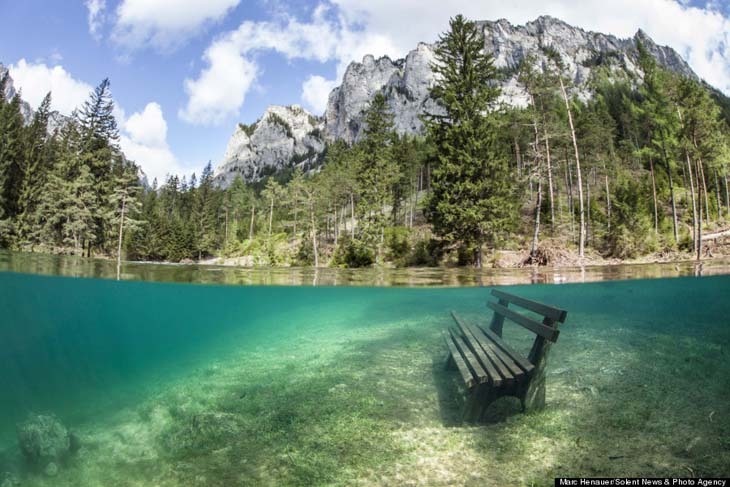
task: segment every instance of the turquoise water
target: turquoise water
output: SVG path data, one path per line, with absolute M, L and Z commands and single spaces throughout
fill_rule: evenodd
M 458 427 L 453 378 L 441 367 L 446 351 L 439 332 L 449 325 L 449 310 L 456 310 L 468 320 L 487 322 L 486 287 L 426 288 L 227 286 L 134 282 L 44 276 L 0 272 L 0 473 L 9 472 L 27 485 L 307 485 L 397 484 L 407 478 L 426 484 L 520 485 L 547 482 L 556 474 L 730 475 L 730 276 L 698 277 L 510 287 L 510 292 L 568 309 L 568 319 L 550 357 L 547 410 L 535 415 L 508 414 L 502 422 L 476 427 Z M 63 464 L 55 477 L 27 469 L 17 450 L 14 427 L 31 412 L 52 413 L 81 437 L 82 451 Z M 516 327 L 506 328 L 507 339 L 526 351 L 532 338 Z M 237 433 L 229 437 L 214 427 L 199 430 L 200 417 L 215 418 Z M 462 478 L 465 466 L 452 453 L 472 459 L 472 480 Z M 192 437 L 188 449 L 178 452 L 168 438 Z

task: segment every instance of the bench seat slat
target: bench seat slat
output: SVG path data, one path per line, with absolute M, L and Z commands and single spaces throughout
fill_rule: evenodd
M 523 308 L 528 309 L 549 318 L 550 320 L 562 323 L 566 320 L 567 313 L 565 310 L 560 309 L 541 303 L 524 298 L 519 296 L 513 295 L 497 289 L 492 289 L 491 294 L 498 298 L 515 304 Z
M 496 387 L 502 384 L 503 378 L 508 382 L 512 382 L 513 378 L 511 374 L 507 373 L 506 375 L 497 370 L 496 363 L 494 363 L 492 358 L 488 356 L 488 352 L 482 348 L 479 342 L 472 332 L 459 318 L 452 310 L 452 316 L 461 331 L 466 342 L 470 349 L 476 354 L 484 368 L 489 375 L 491 384 Z
M 501 314 L 512 321 L 545 338 L 555 343 L 559 334 L 559 330 L 545 325 L 525 316 L 497 303 L 491 302 L 487 302 L 488 306 L 497 313 Z
M 464 359 L 464 361 L 467 365 L 476 379 L 477 383 L 481 384 L 489 382 L 489 376 L 481 364 L 464 342 L 457 332 L 456 334 L 453 329 L 449 329 L 450 333 L 455 345 Z
M 452 311 L 452 315 L 454 319 L 459 325 L 465 334 L 469 334 L 476 346 L 483 352 L 497 376 L 503 378 L 507 384 L 510 384 L 524 372 L 515 365 L 514 370 L 507 366 L 504 359 L 497 353 L 498 347 L 490 345 L 489 341 L 480 330 L 476 329 L 471 325 L 465 322 Z
M 458 369 L 467 388 L 470 389 L 476 384 L 476 380 L 467 366 L 459 351 L 457 349 L 451 336 L 445 332 L 442 332 L 443 336 L 452 358 Z
M 521 379 L 525 374 L 525 370 L 519 366 L 509 354 L 500 349 L 500 347 L 489 337 L 484 334 L 482 330 L 472 325 L 468 325 L 482 346 L 489 351 L 491 357 L 500 364 L 501 368 L 508 372 L 517 380 Z
M 507 344 L 497 335 L 488 328 L 483 326 L 478 326 L 479 329 L 494 343 L 500 348 L 502 352 L 507 354 L 515 363 L 527 373 L 529 373 L 534 369 L 534 365 L 531 363 L 524 357 L 513 349 Z

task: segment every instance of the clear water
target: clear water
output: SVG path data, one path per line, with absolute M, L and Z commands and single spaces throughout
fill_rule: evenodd
M 468 320 L 487 321 L 487 287 L 419 288 L 276 286 L 230 286 L 119 281 L 0 272 L 0 475 L 31 485 L 320 485 L 508 485 L 551 484 L 555 475 L 729 476 L 730 461 L 730 276 L 611 281 L 582 284 L 513 286 L 510 292 L 568 309 L 568 319 L 550 357 L 546 411 L 530 415 L 516 414 L 507 402 L 498 420 L 479 426 L 459 426 L 454 373 L 444 371 L 445 347 L 439 333 L 450 324 L 449 310 L 456 310 Z M 28 466 L 18 452 L 14 427 L 31 412 L 53 413 L 80 438 L 81 450 L 62 462 L 54 477 Z M 530 346 L 530 337 L 515 327 L 505 329 L 507 339 L 523 350 Z
M 720 275 L 730 273 L 730 258 L 708 260 L 700 263 L 694 261 L 621 265 L 589 266 L 570 268 L 542 268 L 504 269 L 487 268 L 480 270 L 468 267 L 452 268 L 419 268 L 385 269 L 381 268 L 351 269 L 298 267 L 286 268 L 250 268 L 210 265 L 186 264 L 168 264 L 137 262 L 123 262 L 121 280 L 160 282 L 182 282 L 208 284 L 249 285 L 361 286 L 389 286 L 414 287 L 500 285 L 548 283 L 590 282 L 607 280 Z M 80 277 L 116 278 L 116 263 L 111 260 L 4 251 L 0 249 L 0 271 Z

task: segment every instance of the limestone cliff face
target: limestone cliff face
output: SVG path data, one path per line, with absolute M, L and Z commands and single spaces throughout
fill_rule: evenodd
M 697 77 L 685 61 L 671 48 L 656 45 L 642 30 L 630 39 L 619 39 L 611 35 L 585 31 L 546 15 L 521 26 L 514 26 L 505 20 L 476 22 L 484 34 L 486 51 L 493 54 L 496 67 L 506 74 L 501 84 L 502 92 L 501 101 L 512 106 L 526 106 L 528 98 L 524 89 L 518 81 L 516 69 L 524 59 L 530 58 L 540 70 L 549 63 L 548 54 L 553 51 L 559 54 L 564 66 L 563 76 L 571 80 L 576 93 L 583 98 L 591 97 L 588 83 L 596 66 L 602 65 L 616 71 L 623 71 L 632 76 L 640 77 L 641 73 L 636 64 L 638 56 L 635 42 L 639 39 L 662 66 L 686 76 Z M 343 139 L 349 142 L 357 140 L 362 130 L 363 111 L 378 91 L 385 94 L 395 118 L 395 128 L 401 133 L 418 133 L 423 128 L 418 116 L 426 111 L 433 112 L 438 109 L 429 97 L 429 89 L 434 80 L 434 74 L 430 67 L 434 59 L 434 44 L 421 44 L 405 58 L 393 61 L 386 57 L 376 60 L 367 55 L 360 63 L 354 62 L 348 67 L 341 86 L 335 88 L 330 95 L 325 115 L 327 136 L 331 139 Z
M 7 73 L 8 77 L 5 87 L 4 96 L 6 100 L 11 100 L 17 93 L 14 86 L 12 77 L 9 76 L 8 69 L 4 65 L 0 63 L 0 79 L 2 79 Z M 31 122 L 33 115 L 33 111 L 28 103 L 22 100 L 19 107 L 25 123 L 28 124 Z
M 60 130 L 70 119 L 56 111 L 52 111 L 49 115 L 48 132 L 49 134 L 53 134 L 56 130 Z M 0 79 L 8 73 L 8 78 L 5 87 L 4 96 L 6 100 L 10 100 L 16 96 L 17 92 L 14 86 L 13 79 L 9 75 L 8 70 L 4 65 L 0 63 Z M 26 125 L 30 124 L 33 118 L 34 111 L 26 101 L 21 100 L 20 109 L 24 122 Z
M 297 105 L 291 106 L 270 106 L 257 122 L 249 126 L 238 124 L 228 144 L 222 164 L 218 166 L 215 177 L 218 184 L 224 187 L 228 185 L 239 175 L 246 181 L 256 181 L 267 175 L 271 175 L 288 167 L 301 166 L 306 169 L 316 164 L 325 147 L 323 136 L 323 124 L 320 118 L 315 117 Z
M 370 55 L 348 66 L 341 84 L 330 93 L 326 110 L 322 118 L 314 117 L 298 107 L 271 107 L 249 134 L 239 127 L 230 141 L 224 158 L 218 168 L 219 181 L 225 185 L 238 173 L 248 181 L 260 179 L 265 174 L 308 161 L 314 161 L 324 149 L 324 140 L 344 140 L 350 143 L 358 140 L 363 132 L 364 111 L 376 93 L 383 93 L 394 116 L 395 129 L 400 133 L 421 133 L 423 128 L 420 116 L 425 113 L 438 113 L 438 107 L 428 94 L 435 79 L 431 66 L 434 60 L 434 44 L 421 43 L 403 59 L 393 60 L 387 57 L 376 59 Z M 622 39 L 609 35 L 586 31 L 545 15 L 524 25 L 515 26 L 505 20 L 477 22 L 485 37 L 485 50 L 493 54 L 496 67 L 503 73 L 501 101 L 511 106 L 527 106 L 528 96 L 518 80 L 516 69 L 524 59 L 531 59 L 538 70 L 549 64 L 549 56 L 557 53 L 563 62 L 563 78 L 571 80 L 573 93 L 584 99 L 591 97 L 589 82 L 597 65 L 637 80 L 643 75 L 637 65 L 638 54 L 635 41 L 640 41 L 662 66 L 685 76 L 697 77 L 681 56 L 671 48 L 657 45 L 641 30 L 632 38 Z M 267 121 L 271 110 L 297 129 L 290 134 Z M 316 136 L 306 136 L 316 128 Z

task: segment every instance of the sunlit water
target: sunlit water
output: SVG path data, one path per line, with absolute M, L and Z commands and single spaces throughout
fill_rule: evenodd
M 441 367 L 446 352 L 439 332 L 450 325 L 449 310 L 456 310 L 469 320 L 487 322 L 487 287 L 243 286 L 137 282 L 0 272 L 0 476 L 6 470 L 31 485 L 94 485 L 127 479 L 128 485 L 249 485 L 233 472 L 255 479 L 250 485 L 346 484 L 365 477 L 376 484 L 386 480 L 368 477 L 365 450 L 338 453 L 337 462 L 307 454 L 311 438 L 362 419 L 376 421 L 359 445 L 371 445 L 366 436 L 380 427 L 393 438 L 398 430 L 431 431 L 462 438 L 456 447 L 444 440 L 429 448 L 400 446 L 393 451 L 411 452 L 382 466 L 383 475 L 421 476 L 426 483 L 438 485 L 445 473 L 422 464 L 430 454 L 458 485 L 462 466 L 449 464 L 448 448 L 458 448 L 477 458 L 474 470 L 487 484 L 500 482 L 490 461 L 500 460 L 504 472 L 524 470 L 540 480 L 557 473 L 644 474 L 699 473 L 730 474 L 730 276 L 690 277 L 551 285 L 518 285 L 509 292 L 568 309 L 568 318 L 551 356 L 548 383 L 548 408 L 542 416 L 515 416 L 480 433 L 496 441 L 464 440 L 461 435 L 474 435 L 470 429 L 454 428 L 453 380 Z M 17 450 L 14 427 L 31 412 L 54 414 L 91 446 L 69 462 L 49 484 L 45 474 L 26 469 Z M 211 446 L 196 443 L 198 450 L 183 470 L 177 456 L 167 457 L 165 438 L 192 414 L 208 410 L 237 415 L 247 433 Z M 160 266 L 148 271 L 140 264 L 127 264 L 125 274 L 132 279 L 232 283 L 255 278 L 237 270 Z M 10 254 L 0 254 L 0 265 L 7 270 L 54 274 L 109 276 L 108 262 L 24 257 L 25 268 Z M 282 406 L 287 410 L 283 446 L 252 432 Z M 474 273 L 447 277 L 434 270 L 408 275 L 417 284 L 451 281 L 477 282 Z M 535 438 L 507 459 L 495 455 L 495 444 L 520 437 Z M 554 454 L 564 448 L 563 457 L 538 465 L 527 460 L 547 437 Z M 116 445 L 135 441 L 159 458 L 153 467 Z M 529 348 L 530 337 L 512 327 L 505 336 L 523 349 Z M 128 476 L 142 466 L 153 469 L 155 482 L 144 476 L 133 482 Z M 163 426 L 137 411 L 167 410 Z M 355 416 L 334 426 L 332 413 L 342 407 Z M 375 276 L 338 277 L 341 282 L 372 284 Z M 222 466 L 216 453 L 225 447 L 237 452 Z M 152 436 L 126 438 L 132 423 Z M 382 278 L 384 284 L 400 284 L 407 274 Z M 691 266 L 664 266 L 676 272 L 697 273 Z M 301 403 L 291 404 L 290 392 L 301 388 Z M 246 451 L 271 451 L 264 461 Z M 321 386 L 321 397 L 305 397 Z M 632 440 L 641 451 L 630 453 Z M 632 460 L 651 453 L 651 460 Z M 381 404 L 375 413 L 368 405 Z

